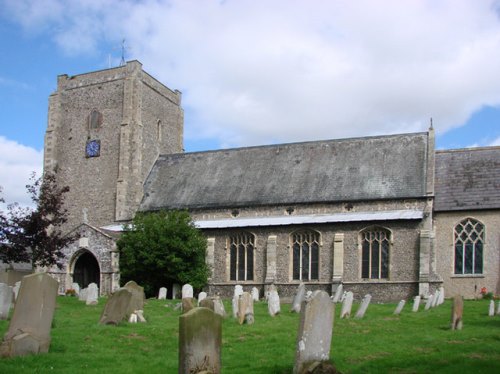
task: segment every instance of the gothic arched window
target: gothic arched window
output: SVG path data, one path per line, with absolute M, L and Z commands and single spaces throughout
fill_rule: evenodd
M 379 227 L 375 227 L 364 230 L 360 233 L 362 262 L 361 271 L 363 279 L 387 279 L 389 276 L 389 257 L 391 238 L 390 231 Z
M 102 114 L 98 111 L 94 109 L 89 115 L 87 121 L 89 130 L 93 130 L 98 129 L 102 126 L 103 118 Z
M 240 232 L 229 237 L 230 263 L 230 280 L 246 281 L 253 280 L 253 278 L 255 239 L 253 234 L 245 232 Z
M 292 274 L 294 280 L 319 280 L 319 257 L 320 237 L 320 233 L 310 230 L 302 230 L 292 233 L 291 237 L 293 269 Z
M 454 231 L 454 253 L 455 257 L 454 270 L 454 274 L 483 274 L 483 259 L 484 237 L 484 225 L 480 222 L 471 218 L 467 218 L 455 226 Z

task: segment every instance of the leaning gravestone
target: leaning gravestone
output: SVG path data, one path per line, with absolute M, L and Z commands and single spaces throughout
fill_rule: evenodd
M 98 298 L 99 290 L 97 284 L 93 283 L 90 283 L 87 288 L 86 299 L 86 305 L 94 305 L 98 304 Z
M 500 301 L 498 301 L 496 312 L 496 315 L 500 315 Z
M 405 305 L 406 300 L 401 300 L 398 304 L 394 312 L 394 315 L 398 315 L 400 314 L 402 310 Z
M 19 292 L 18 297 L 10 323 L 9 328 L 0 347 L 0 355 L 4 357 L 13 357 L 31 354 L 47 353 L 49 349 L 51 339 L 50 334 L 58 291 L 58 282 L 46 273 L 37 273 L 23 277 Z
M 451 321 L 451 329 L 454 330 L 460 330 L 462 329 L 463 307 L 463 297 L 458 295 L 454 297 L 453 301 Z
M 240 296 L 243 292 L 243 287 L 240 285 L 235 285 L 233 297 L 232 302 L 232 306 L 233 318 L 238 318 L 238 308 L 239 298 Z
M 435 296 L 431 294 L 428 298 L 424 309 L 427 310 L 429 310 L 432 305 L 434 297 Z
M 109 297 L 100 318 L 99 324 L 109 324 L 116 325 L 118 324 L 127 318 L 130 302 L 132 298 L 132 292 L 128 289 L 124 288 L 120 288 L 111 295 Z
M 179 284 L 173 284 L 172 287 L 172 299 L 177 299 L 180 295 L 181 289 Z M 181 297 L 182 299 L 182 296 Z
M 132 313 L 137 310 L 144 310 L 144 305 L 145 297 L 144 288 L 140 286 L 134 281 L 130 281 L 125 284 L 123 288 L 124 288 L 130 291 L 132 295 L 129 305 L 127 314 L 128 316 Z
M 21 281 L 17 281 L 19 282 L 16 282 L 13 289 L 14 295 L 14 300 L 17 300 L 18 295 L 21 283 Z
M 334 302 L 332 303 L 338 303 L 340 300 L 343 294 L 343 285 L 341 284 L 339 284 L 337 288 L 334 296 L 332 301 Z
M 226 316 L 225 308 L 220 296 L 219 297 L 218 295 L 213 298 L 214 306 L 214 312 L 219 315 L 223 318 L 227 317 Z
M 495 314 L 495 305 L 494 300 L 490 300 L 489 307 L 489 309 L 488 316 L 493 317 Z
M 205 298 L 198 302 L 199 307 L 202 307 L 207 308 L 215 312 L 215 306 L 214 302 L 212 298 Z
M 195 308 L 197 304 L 197 300 L 191 297 L 190 297 L 188 298 L 184 298 L 183 297 L 181 306 L 182 310 L 182 313 L 186 313 Z
M 301 308 L 301 313 L 296 346 L 296 355 L 293 373 L 298 374 L 307 373 L 310 368 L 320 362 L 328 361 L 330 352 L 331 341 L 333 328 L 335 304 L 332 303 L 330 298 L 325 291 L 318 290 L 313 293 L 310 299 L 303 302 L 303 308 Z
M 367 294 L 363 299 L 359 309 L 358 310 L 355 316 L 355 318 L 359 319 L 363 318 L 370 303 L 371 299 L 371 295 L 369 294 Z
M 268 294 L 268 310 L 269 314 L 273 317 L 280 313 L 280 299 L 276 288 L 273 284 L 269 287 Z
M 79 296 L 79 300 L 82 301 L 86 301 L 87 299 L 87 295 L 88 289 L 86 288 L 82 289 L 81 290 Z
M 301 309 L 301 305 L 304 300 L 305 300 L 305 296 L 306 292 L 304 283 L 300 283 L 298 287 L 298 289 L 295 295 L 292 303 L 291 312 L 300 313 Z
M 193 298 L 193 288 L 190 284 L 186 284 L 182 286 L 182 299 L 187 298 Z
M 250 293 L 246 292 L 243 292 L 239 299 L 238 306 L 238 315 L 239 325 L 244 323 L 249 324 L 254 324 L 254 316 L 253 299 Z
M 353 294 L 351 291 L 347 292 L 343 301 L 340 317 L 341 318 L 349 318 L 351 313 L 352 306 L 353 300 Z
M 252 296 L 254 302 L 258 302 L 259 300 L 259 290 L 255 287 L 253 287 L 251 292 Z
M 13 292 L 11 287 L 4 283 L 0 283 L 0 320 L 7 320 L 9 315 L 10 310 L 12 303 L 13 296 Z
M 431 307 L 434 308 L 437 306 L 438 306 L 438 302 L 440 297 L 440 292 L 441 291 L 437 290 L 434 295 L 432 302 Z
M 413 312 L 418 312 L 420 302 L 421 298 L 418 294 L 417 296 L 415 296 L 412 309 Z
M 445 295 L 444 287 L 440 287 L 439 290 L 439 297 L 437 303 L 437 305 L 440 305 L 444 303 Z
M 78 296 L 80 293 L 80 287 L 78 283 L 74 282 L 72 284 L 72 289 L 76 292 L 74 293 Z
M 179 317 L 179 365 L 178 374 L 203 373 L 201 372 L 217 374 L 221 372 L 221 355 L 222 333 L 222 317 L 207 308 L 200 307 L 192 310 L 184 314 Z
M 163 287 L 162 286 L 159 290 L 158 299 L 161 300 L 165 300 L 167 295 L 167 288 Z
M 207 293 L 202 291 L 202 292 L 199 293 L 198 298 L 198 305 L 199 305 L 201 301 L 207 298 Z

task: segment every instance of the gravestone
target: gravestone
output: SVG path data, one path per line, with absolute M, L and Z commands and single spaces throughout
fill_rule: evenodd
M 332 303 L 338 303 L 340 300 L 343 294 L 343 286 L 341 283 L 337 288 L 334 296 L 332 301 L 334 302 Z
M 198 298 L 198 305 L 199 305 L 201 301 L 207 298 L 207 293 L 202 291 L 202 292 L 199 293 Z
M 371 295 L 367 294 L 363 299 L 361 303 L 360 307 L 357 312 L 355 316 L 355 318 L 361 319 L 362 318 L 363 318 L 369 305 L 371 301 Z
M 19 282 L 16 282 L 13 289 L 14 295 L 14 300 L 17 300 L 18 295 L 21 283 L 21 281 L 17 281 Z
M 145 297 L 144 288 L 140 286 L 134 281 L 130 281 L 125 284 L 123 288 L 124 288 L 130 291 L 132 295 L 129 305 L 127 314 L 128 316 L 132 313 L 137 310 L 143 310 L 144 308 Z
M 444 287 L 440 287 L 439 290 L 439 296 L 438 300 L 437 305 L 440 305 L 444 303 L 445 295 Z
M 214 305 L 214 312 L 219 315 L 223 318 L 227 317 L 226 316 L 225 308 L 220 296 L 216 295 L 213 299 Z
M 280 313 L 280 299 L 276 288 L 273 284 L 269 287 L 268 294 L 268 310 L 269 314 L 273 317 Z
M 240 325 L 244 323 L 249 324 L 254 324 L 254 316 L 253 299 L 251 294 L 247 292 L 243 292 L 239 297 L 238 308 L 238 319 Z
M 193 288 L 190 284 L 186 284 L 182 286 L 182 299 L 187 298 L 193 298 Z
M 159 290 L 158 299 L 161 300 L 165 300 L 167 296 L 167 288 L 163 287 L 162 286 Z
M 319 362 L 329 361 L 329 357 L 333 328 L 335 304 L 332 303 L 330 298 L 326 291 L 316 290 L 310 299 L 304 301 L 301 310 L 300 320 L 297 338 L 295 363 L 293 373 L 298 374 L 306 373 L 311 367 Z
M 209 309 L 215 312 L 215 305 L 213 299 L 209 298 L 205 298 L 198 302 L 198 304 L 200 307 L 204 307 Z
M 80 293 L 80 287 L 78 283 L 74 282 L 72 284 L 72 288 L 75 292 L 78 297 Z
M 86 305 L 94 305 L 98 304 L 98 298 L 99 290 L 97 284 L 93 283 L 90 283 L 87 288 L 86 299 Z
M 462 296 L 458 295 L 456 295 L 453 300 L 452 312 L 451 319 L 452 319 L 451 324 L 451 329 L 454 330 L 461 330 L 463 325 L 462 321 L 463 315 L 463 300 Z
M 181 289 L 179 284 L 173 284 L 172 287 L 172 299 L 176 299 L 180 297 L 182 298 L 181 294 L 180 296 Z
M 498 315 L 500 315 L 500 301 L 498 301 L 496 313 Z
M 197 300 L 191 297 L 189 298 L 184 298 L 183 297 L 181 306 L 183 314 L 188 312 L 192 309 L 194 309 L 197 305 Z
M 406 300 L 401 300 L 398 304 L 394 312 L 394 315 L 398 315 L 400 314 L 402 310 L 405 305 Z
M 349 291 L 349 292 L 346 293 L 342 306 L 340 318 L 349 318 L 351 313 L 352 306 L 353 300 L 353 293 Z
M 424 309 L 427 310 L 429 310 L 433 302 L 434 297 L 435 296 L 431 294 L 428 298 Z
M 489 307 L 489 309 L 488 316 L 493 317 L 495 314 L 495 305 L 494 300 L 490 300 Z
M 83 288 L 85 289 L 81 289 L 79 296 L 79 300 L 81 301 L 85 301 L 86 303 L 87 297 L 87 292 L 88 292 L 87 288 Z
M 300 283 L 300 284 L 295 295 L 292 303 L 291 312 L 300 313 L 301 309 L 301 305 L 305 298 L 306 291 L 304 283 Z
M 434 308 L 438 305 L 439 297 L 440 299 L 440 294 L 439 290 L 437 290 L 434 295 L 433 298 L 431 305 L 432 308 Z
M 340 297 L 340 302 L 344 302 L 345 298 L 347 294 L 347 291 L 344 291 L 342 294 L 341 299 Z
M 418 312 L 420 302 L 421 298 L 418 294 L 417 296 L 415 296 L 412 309 L 413 312 Z
M 23 277 L 19 290 L 18 296 L 8 330 L 0 347 L 0 355 L 4 357 L 13 357 L 31 354 L 47 353 L 49 349 L 51 339 L 50 334 L 55 308 L 58 291 L 58 282 L 46 273 L 37 273 Z
M 10 309 L 12 304 L 13 296 L 13 292 L 11 287 L 4 283 L 0 283 L 0 320 L 7 320 L 9 315 Z
M 232 306 L 233 318 L 238 318 L 238 308 L 239 298 L 242 293 L 243 293 L 243 289 L 241 285 L 235 285 L 233 297 L 232 302 Z
M 258 302 L 259 300 L 259 290 L 255 287 L 253 287 L 251 292 L 252 296 L 254 302 Z
M 193 309 L 179 317 L 179 363 L 178 374 L 208 373 L 219 374 L 221 370 L 222 319 L 220 316 L 209 309 L 200 307 Z
M 107 324 L 116 325 L 118 324 L 127 318 L 130 302 L 132 298 L 132 293 L 129 289 L 125 288 L 120 288 L 109 296 L 102 313 L 99 322 L 101 324 Z
M 143 313 L 143 310 L 137 310 L 130 314 L 129 321 L 131 323 L 136 323 L 140 322 L 142 323 L 146 322 L 146 318 L 145 320 Z

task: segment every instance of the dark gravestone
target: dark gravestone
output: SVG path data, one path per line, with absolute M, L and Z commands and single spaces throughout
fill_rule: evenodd
M 12 357 L 30 354 L 47 353 L 49 349 L 51 339 L 50 334 L 58 290 L 58 283 L 56 280 L 45 273 L 38 273 L 23 277 L 9 328 L 0 347 L 0 354 L 5 357 Z
M 200 301 L 199 304 L 200 307 L 204 307 L 210 309 L 210 310 L 215 311 L 214 300 L 211 298 L 205 298 Z
M 199 373 L 205 371 L 208 373 L 219 374 L 221 370 L 221 354 L 222 332 L 222 317 L 207 308 L 200 307 L 193 309 L 179 317 L 179 374 L 190 374 Z
M 99 323 L 102 324 L 110 324 L 117 325 L 128 317 L 128 313 L 130 302 L 132 298 L 132 294 L 129 290 L 125 288 L 121 288 L 113 293 L 109 298 L 101 315 Z
M 187 297 L 182 299 L 182 313 L 186 313 L 195 308 L 197 304 L 197 300 L 191 297 Z

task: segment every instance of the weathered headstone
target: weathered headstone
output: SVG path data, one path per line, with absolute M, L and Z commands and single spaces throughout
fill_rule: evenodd
M 243 289 L 241 285 L 235 285 L 233 297 L 232 302 L 232 306 L 233 318 L 238 318 L 238 308 L 239 298 L 242 293 L 243 293 Z
M 498 301 L 496 312 L 496 315 L 500 315 L 500 301 Z
M 340 296 L 340 302 L 341 302 L 343 303 L 347 294 L 347 291 L 344 291 L 342 294 L 341 298 Z
M 137 310 L 130 314 L 129 321 L 131 323 L 136 323 L 140 322 L 142 323 L 146 322 L 146 320 L 143 315 L 143 311 L 141 310 Z
M 420 302 L 421 298 L 420 295 L 416 295 L 418 296 L 415 296 L 412 309 L 413 312 L 418 312 Z
M 200 307 L 204 307 L 210 309 L 215 312 L 215 307 L 214 300 L 211 298 L 205 298 L 198 302 L 198 304 Z
M 123 288 L 127 289 L 131 292 L 132 296 L 129 305 L 127 315 L 129 315 L 137 310 L 143 310 L 144 308 L 145 297 L 144 288 L 140 286 L 134 281 L 130 281 L 125 284 Z
M 244 291 L 240 296 L 238 306 L 238 318 L 239 324 L 247 323 L 248 324 L 254 324 L 254 316 L 253 299 L 250 293 Z
M 493 317 L 495 314 L 495 305 L 494 300 L 490 300 L 489 307 L 489 309 L 488 316 Z
M 217 296 L 213 297 L 214 307 L 214 312 L 224 318 L 226 317 L 226 313 L 224 305 L 220 297 L 221 296 L 215 295 Z
M 431 305 L 432 308 L 436 308 L 434 307 L 438 306 L 438 302 L 440 297 L 440 293 L 439 290 L 437 290 L 434 295 L 433 298 Z
M 362 318 L 363 318 L 370 303 L 371 299 L 371 295 L 370 294 L 366 294 L 361 303 L 360 307 L 357 312 L 355 316 L 355 318 L 361 319 Z
M 47 353 L 49 349 L 51 339 L 50 334 L 58 290 L 58 282 L 46 273 L 37 273 L 23 277 L 18 296 L 8 330 L 0 347 L 0 355 L 4 357 L 11 357 L 42 353 Z
M 187 298 L 183 298 L 182 301 L 182 313 L 186 313 L 190 311 L 192 309 L 196 307 L 197 303 L 196 299 L 195 299 L 191 297 Z
M 116 325 L 118 324 L 127 318 L 130 302 L 132 298 L 132 292 L 128 289 L 124 288 L 120 288 L 109 296 L 103 311 L 101 315 L 99 323 L 102 324 L 107 324 Z
M 81 301 L 85 301 L 85 303 L 87 299 L 87 295 L 88 289 L 86 288 L 82 289 L 81 290 L 79 296 L 79 300 Z
M 93 283 L 90 283 L 87 288 L 87 292 L 86 305 L 94 305 L 98 304 L 98 300 L 99 290 L 97 284 Z
M 180 295 L 181 289 L 179 284 L 173 284 L 172 287 L 172 299 L 182 298 L 182 295 Z
M 405 300 L 401 300 L 398 304 L 394 312 L 394 315 L 398 315 L 400 314 L 402 310 L 405 305 L 406 301 Z
M 13 296 L 13 292 L 11 287 L 4 283 L 0 283 L 0 320 L 7 320 L 9 315 L 10 309 L 12 304 Z
M 182 299 L 187 298 L 193 298 L 193 288 L 190 284 L 186 284 L 182 286 Z
M 203 291 L 199 293 L 198 298 L 198 305 L 199 305 L 201 301 L 207 298 L 207 293 Z
M 350 292 L 347 292 L 345 297 L 343 301 L 340 318 L 349 318 L 351 313 L 352 306 L 353 300 L 353 293 L 349 291 Z
M 252 296 L 254 302 L 258 302 L 260 298 L 259 297 L 259 290 L 255 287 L 253 287 L 251 292 Z
M 462 296 L 456 295 L 453 300 L 452 312 L 451 319 L 451 329 L 454 330 L 461 330 L 463 325 L 462 321 L 463 315 L 463 300 Z
M 201 372 L 217 374 L 221 372 L 221 355 L 222 333 L 222 317 L 209 309 L 200 307 L 193 309 L 179 317 L 179 365 L 178 374 L 203 373 Z
M 292 303 L 291 312 L 300 313 L 301 309 L 301 305 L 305 298 L 306 291 L 304 283 L 300 283 L 297 290 Z
M 74 282 L 72 284 L 72 288 L 75 292 L 75 293 L 78 297 L 80 293 L 80 287 L 78 283 Z
M 165 287 L 161 287 L 159 290 L 158 299 L 161 300 L 165 300 L 167 296 L 167 288 Z
M 339 284 L 337 288 L 334 296 L 332 301 L 334 302 L 332 303 L 338 303 L 340 300 L 343 294 L 343 285 L 341 284 Z
M 17 300 L 18 295 L 21 283 L 21 281 L 17 281 L 19 282 L 16 282 L 13 289 L 14 295 L 14 300 Z
M 437 305 L 440 305 L 444 303 L 445 295 L 444 287 L 440 287 L 439 290 L 439 296 L 438 300 Z
M 424 309 L 427 310 L 429 310 L 432 305 L 434 297 L 435 296 L 431 294 L 428 298 Z
M 303 307 L 301 313 L 296 346 L 296 355 L 293 373 L 298 374 L 306 373 L 312 365 L 329 360 L 331 341 L 333 329 L 334 315 L 335 304 L 332 303 L 330 298 L 325 291 L 318 290 L 313 293 L 311 298 L 303 302 Z
M 269 314 L 273 317 L 280 313 L 280 299 L 276 288 L 273 284 L 269 287 L 268 294 L 268 310 Z

